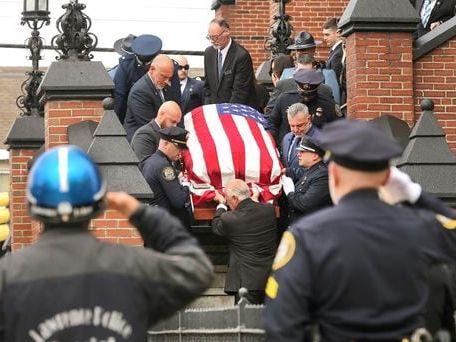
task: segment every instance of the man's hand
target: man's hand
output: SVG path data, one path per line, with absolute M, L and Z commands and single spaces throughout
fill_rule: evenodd
M 380 190 L 381 198 L 386 202 L 390 204 L 394 204 L 406 201 L 413 204 L 417 201 L 420 196 L 422 191 L 421 186 L 417 183 L 413 182 L 409 176 L 395 167 L 391 167 L 389 177 L 386 183 Z
M 106 195 L 106 201 L 109 209 L 116 210 L 120 212 L 128 218 L 140 207 L 140 202 L 133 197 L 128 194 L 124 192 L 108 192 Z
M 216 190 L 215 191 L 215 195 L 213 200 L 219 204 L 225 204 L 225 197 Z

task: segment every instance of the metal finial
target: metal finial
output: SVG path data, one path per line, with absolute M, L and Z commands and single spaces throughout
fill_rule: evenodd
M 434 102 L 432 100 L 428 99 L 423 99 L 421 102 L 420 106 L 422 111 L 433 111 L 434 109 Z
M 289 22 L 290 16 L 285 13 L 285 4 L 290 0 L 272 0 L 279 3 L 278 14 L 272 18 L 276 21 L 271 25 L 270 30 L 272 37 L 266 41 L 266 50 L 271 51 L 273 55 L 284 54 L 288 54 L 287 48 L 292 42 L 291 34 L 293 30 L 292 26 Z
M 58 59 L 63 59 L 82 60 L 87 61 L 93 58 L 93 55 L 89 53 L 97 46 L 98 39 L 93 33 L 89 33 L 91 26 L 91 19 L 81 11 L 86 8 L 85 4 L 78 3 L 78 0 L 69 0 L 71 1 L 67 4 L 62 5 L 62 8 L 67 10 L 57 21 L 56 24 L 57 28 L 60 33 L 52 38 L 51 45 L 59 54 Z

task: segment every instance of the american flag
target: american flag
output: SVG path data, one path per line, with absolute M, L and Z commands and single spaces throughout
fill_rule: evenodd
M 191 184 L 191 190 L 194 206 L 213 199 L 215 189 L 223 193 L 224 188 L 230 180 L 237 178 L 245 180 L 250 188 L 254 187 L 260 191 L 260 200 L 267 201 L 274 199 L 280 194 L 281 186 L 280 176 L 282 167 L 277 149 L 271 136 L 264 128 L 266 121 L 262 115 L 251 107 L 238 104 L 225 103 L 200 106 L 184 116 L 184 127 L 189 131 L 188 150 L 183 153 L 184 166 Z

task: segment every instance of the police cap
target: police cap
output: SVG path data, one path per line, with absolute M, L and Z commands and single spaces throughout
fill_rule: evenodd
M 134 39 L 131 45 L 132 52 L 136 55 L 142 57 L 142 59 L 148 59 L 150 60 L 157 55 L 160 51 L 162 47 L 162 42 L 160 38 L 154 35 L 149 35 L 141 35 Z
M 159 130 L 159 134 L 161 139 L 171 142 L 175 144 L 180 148 L 187 148 L 187 137 L 188 131 L 180 127 L 168 127 Z
M 318 40 L 316 41 L 315 41 L 313 36 L 309 33 L 305 31 L 302 31 L 298 33 L 298 34 L 295 38 L 295 42 L 287 47 L 288 50 L 301 50 L 311 48 L 321 44 L 322 42 Z
M 121 55 L 124 56 L 128 54 L 133 54 L 132 49 L 132 43 L 136 37 L 135 35 L 131 34 L 130 33 L 127 37 L 121 38 L 115 41 L 114 45 L 113 47 L 116 52 Z
M 323 75 L 320 71 L 313 69 L 301 69 L 297 71 L 296 71 L 293 77 L 295 81 L 301 89 L 306 90 L 316 89 L 324 80 L 324 76 Z
M 298 151 L 307 151 L 315 153 L 320 156 L 322 157 L 325 153 L 325 151 L 319 146 L 317 141 L 316 139 L 312 137 L 304 136 L 301 140 L 299 146 L 295 149 Z
M 401 155 L 402 151 L 400 145 L 382 132 L 380 128 L 371 122 L 356 120 L 338 120 L 324 126 L 321 133 L 318 138 L 318 144 L 324 149 L 330 152 L 330 159 L 336 163 L 347 168 L 362 171 L 373 172 L 383 170 L 389 167 L 389 161 L 393 158 Z

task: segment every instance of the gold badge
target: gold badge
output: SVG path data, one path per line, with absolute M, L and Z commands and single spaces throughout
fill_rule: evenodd
M 270 298 L 274 300 L 277 296 L 279 285 L 273 276 L 269 276 L 268 279 L 265 290 L 266 295 Z
M 166 166 L 166 167 L 162 169 L 161 173 L 164 180 L 171 181 L 175 179 L 176 177 L 175 171 L 174 171 L 173 167 L 169 166 Z
M 316 110 L 315 116 L 316 115 L 318 117 L 322 117 L 324 113 L 322 108 L 320 107 L 319 106 Z
M 438 214 L 437 213 L 436 218 L 444 228 L 452 230 L 452 229 L 456 229 L 456 221 L 455 219 L 451 219 L 445 216 Z
M 285 231 L 283 235 L 274 260 L 272 268 L 274 271 L 286 265 L 290 261 L 293 256 L 295 252 L 296 244 L 295 239 L 291 232 Z

